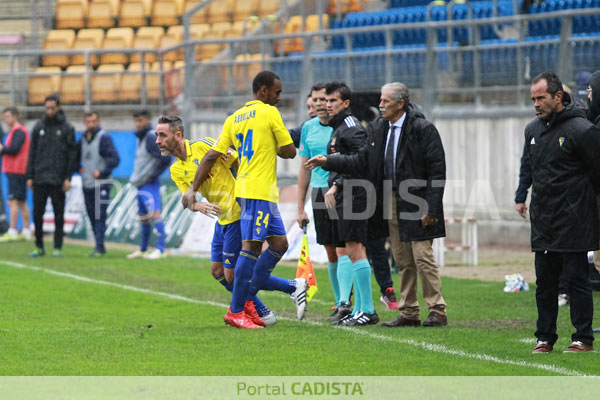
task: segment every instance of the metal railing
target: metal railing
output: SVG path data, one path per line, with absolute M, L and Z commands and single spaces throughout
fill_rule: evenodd
M 250 96 L 251 72 L 266 68 L 274 70 L 282 76 L 284 91 L 282 107 L 301 120 L 300 107 L 311 85 L 316 81 L 345 80 L 356 92 L 377 92 L 382 84 L 394 80 L 403 81 L 409 85 L 415 98 L 424 105 L 426 112 L 438 115 L 468 115 L 506 110 L 516 113 L 525 111 L 529 77 L 542 70 L 555 70 L 567 84 L 574 82 L 574 72 L 583 65 L 574 63 L 574 51 L 582 44 L 599 44 L 600 37 L 581 37 L 572 35 L 573 18 L 598 16 L 598 9 L 578 9 L 549 13 L 477 19 L 382 25 L 284 34 L 264 34 L 248 35 L 240 38 L 192 40 L 189 35 L 189 17 L 184 16 L 186 40 L 179 45 L 162 49 L 112 49 L 36 51 L 0 51 L 0 58 L 8 59 L 9 71 L 0 71 L 0 79 L 6 80 L 11 104 L 30 110 L 41 110 L 41 106 L 27 105 L 27 79 L 35 74 L 23 67 L 49 55 L 85 55 L 87 85 L 83 104 L 71 106 L 115 110 L 152 107 L 162 112 L 178 104 L 186 121 L 190 123 L 203 121 L 206 116 L 199 112 L 204 109 L 233 110 Z M 128 55 L 137 54 L 144 60 L 149 54 L 155 56 L 161 68 L 156 71 L 148 71 L 143 61 L 141 71 L 129 72 L 141 74 L 140 101 L 136 103 L 113 102 L 95 105 L 92 98 L 91 82 L 93 77 L 102 74 L 92 69 L 91 57 L 115 53 Z M 185 77 L 182 84 L 183 96 L 174 104 L 174 95 L 167 96 L 164 80 L 173 72 L 162 69 L 165 54 L 181 50 L 185 52 Z M 562 23 L 560 35 L 535 41 L 526 39 L 529 22 L 558 18 Z M 495 25 L 500 26 L 510 25 L 519 32 L 519 38 L 509 42 L 492 42 L 481 40 L 481 30 Z M 467 27 L 473 34 L 469 42 L 461 44 L 438 42 L 440 32 Z M 396 38 L 419 31 L 425 35 L 425 44 L 398 46 Z M 159 97 L 154 100 L 148 98 L 145 87 L 149 75 L 161 76 Z M 282 55 L 287 40 L 300 39 L 304 47 L 304 53 Z M 360 48 L 356 46 L 361 35 L 381 38 L 378 48 Z M 219 46 L 219 54 L 209 61 L 197 60 L 197 56 L 206 46 Z M 505 54 L 510 65 L 495 65 L 485 58 L 494 53 Z M 344 47 L 335 51 L 319 52 L 318 44 L 330 45 L 341 37 Z M 534 59 L 535 51 L 545 46 L 551 56 Z M 239 60 L 240 56 L 254 48 L 260 56 Z M 490 68 L 498 68 L 498 79 L 490 79 Z M 498 104 L 490 103 L 490 97 L 507 98 Z M 592 53 L 592 62 L 598 57 Z

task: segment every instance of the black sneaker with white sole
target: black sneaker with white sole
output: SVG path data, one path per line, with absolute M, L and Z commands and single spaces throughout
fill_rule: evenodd
M 331 322 L 332 325 L 337 326 L 345 326 L 346 322 L 352 319 L 352 314 L 350 313 L 340 319 L 336 321 Z
M 349 303 L 345 302 L 341 302 L 339 306 L 337 308 L 337 312 L 329 318 L 329 320 L 333 325 L 337 325 L 337 323 L 346 317 L 351 314 L 352 310 L 351 306 Z
M 359 312 L 348 321 L 345 321 L 344 326 L 364 326 L 377 324 L 379 322 L 379 318 L 376 312 L 368 313 Z

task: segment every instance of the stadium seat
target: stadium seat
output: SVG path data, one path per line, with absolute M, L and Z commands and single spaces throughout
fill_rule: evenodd
M 207 23 L 207 18 L 208 6 L 204 6 L 204 7 L 194 14 L 192 15 L 191 20 L 191 24 L 202 24 Z M 200 0 L 186 0 L 184 8 L 184 11 L 188 12 L 187 11 L 196 5 L 200 3 Z
M 211 2 L 208 6 L 207 15 L 207 22 L 212 24 L 222 22 L 229 22 L 233 19 L 231 17 L 234 4 L 233 0 L 220 0 Z
M 115 24 L 115 19 L 113 15 L 112 6 L 108 0 L 102 1 L 94 1 L 89 4 L 89 14 L 87 24 L 87 28 L 112 28 Z
M 148 99 L 155 100 L 160 99 L 160 83 L 163 78 L 160 73 L 160 62 L 157 61 L 152 64 L 150 72 L 146 79 L 147 95 Z M 172 66 L 171 62 L 162 62 L 162 68 L 163 74 L 167 75 L 168 71 L 170 71 Z
M 172 25 L 176 25 L 180 23 L 178 15 L 178 8 L 177 3 L 173 0 L 155 0 L 154 7 L 152 13 L 152 25 L 168 26 Z
M 53 30 L 49 32 L 47 37 L 44 41 L 43 45 L 43 49 L 48 50 L 64 50 L 71 49 L 75 40 L 75 31 L 70 29 L 66 29 L 64 30 Z M 42 66 L 56 66 L 65 67 L 69 65 L 69 56 L 65 54 L 66 55 L 48 55 L 42 57 Z
M 118 97 L 118 91 L 121 85 L 122 73 L 124 69 L 123 65 L 119 64 L 105 64 L 99 66 L 96 73 L 92 77 L 91 86 L 92 92 L 91 94 L 93 102 L 115 102 Z
M 166 98 L 170 100 L 182 93 L 183 84 L 184 80 L 184 69 L 185 65 L 184 61 L 176 61 L 172 66 L 170 70 L 165 70 L 167 71 L 164 77 L 165 88 L 165 92 Z
M 120 6 L 122 1 L 120 0 L 92 0 L 90 4 L 90 6 L 94 3 L 109 3 L 111 11 L 111 15 L 113 18 L 117 18 L 119 14 Z M 90 13 L 91 15 L 91 10 Z
M 158 0 L 142 0 L 143 5 L 144 9 L 144 14 L 146 17 L 150 17 L 152 14 L 153 7 L 153 3 L 157 1 Z
M 262 69 L 262 64 L 263 54 L 240 54 L 235 59 L 236 63 L 233 68 L 234 81 L 235 85 L 235 91 L 239 93 L 244 93 L 251 90 L 251 83 L 253 79 Z M 268 58 L 267 54 L 264 58 Z
M 60 83 L 60 96 L 61 102 L 68 104 L 71 103 L 85 103 L 86 79 L 86 66 L 82 65 L 73 65 L 66 68 L 66 75 L 63 76 Z
M 167 34 L 161 38 L 160 47 L 162 49 L 178 45 L 182 42 L 182 36 L 169 35 Z M 182 48 L 177 50 L 168 52 L 163 54 L 163 60 L 168 61 L 175 62 L 173 61 L 183 60 L 184 56 L 184 52 Z
M 144 3 L 140 0 L 124 0 L 121 5 L 119 16 L 119 26 L 124 27 L 138 27 L 145 26 L 147 23 L 145 12 Z
M 132 47 L 138 49 L 155 49 L 159 48 L 161 39 L 164 35 L 164 28 L 155 26 L 153 27 L 142 27 L 138 29 Z M 145 61 L 152 64 L 156 59 L 156 55 L 151 53 L 145 53 Z M 141 54 L 132 54 L 129 61 L 133 63 L 141 62 Z
M 141 89 L 141 63 L 131 63 L 128 68 L 127 72 L 123 73 L 119 90 L 119 100 L 126 102 L 139 101 L 141 97 L 140 89 Z M 145 70 L 147 73 L 150 69 L 150 64 L 146 64 Z
M 190 26 L 190 35 L 195 39 L 201 39 L 207 35 L 210 31 L 212 27 L 208 24 L 193 24 L 191 25 Z M 183 35 L 183 30 L 182 33 Z
M 225 46 L 222 44 L 203 44 L 196 46 L 196 60 L 205 60 L 210 59 L 217 55 Z M 226 22 L 220 22 L 212 25 L 210 31 L 206 33 L 202 39 L 220 39 L 224 38 L 227 32 L 231 28 L 231 24 Z
M 39 67 L 35 69 L 35 74 L 28 79 L 28 101 L 30 105 L 43 104 L 44 100 L 47 96 L 58 92 L 60 87 L 60 75 L 61 71 L 60 67 Z
M 97 28 L 95 29 L 81 29 L 78 33 L 73 46 L 73 49 L 98 49 L 102 48 L 104 37 L 104 30 Z M 85 55 L 81 54 L 71 56 L 71 65 L 81 65 L 85 64 Z M 95 67 L 98 63 L 98 57 L 92 53 L 90 56 L 90 64 Z
M 234 21 L 243 21 L 249 17 L 258 15 L 258 0 L 247 0 L 243 1 L 234 1 L 233 16 Z
M 103 44 L 103 49 L 128 49 L 132 47 L 134 35 L 133 29 L 129 27 L 122 27 L 118 28 L 112 28 L 107 31 Z M 102 54 L 101 59 L 101 64 L 126 64 L 128 61 L 128 55 L 116 52 L 118 53 L 112 53 Z
M 283 34 L 290 34 L 297 33 L 302 31 L 302 16 L 292 16 L 285 25 Z M 299 38 L 292 38 L 284 39 L 284 52 L 288 53 L 293 52 L 298 52 L 303 51 L 304 47 L 302 38 L 298 37 Z
M 79 29 L 85 27 L 85 18 L 87 14 L 87 0 L 83 1 L 77 0 L 59 0 L 56 5 L 56 26 L 58 29 L 71 28 Z
M 263 18 L 269 15 L 275 14 L 279 9 L 281 4 L 280 0 L 259 0 L 258 10 L 258 14 L 260 18 Z

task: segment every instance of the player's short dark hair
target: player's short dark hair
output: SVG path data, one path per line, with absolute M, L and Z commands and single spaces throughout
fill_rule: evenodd
M 15 107 L 9 106 L 11 107 L 8 107 L 4 108 L 3 113 L 10 112 L 13 116 L 18 117 L 19 115 L 18 109 Z
M 134 118 L 143 117 L 150 119 L 151 117 L 149 111 L 145 109 L 141 109 L 143 110 L 136 111 L 132 114 Z
M 55 94 L 51 94 L 46 97 L 44 101 L 44 104 L 48 102 L 48 101 L 52 101 L 56 103 L 57 106 L 60 106 L 60 102 L 59 97 Z
M 84 118 L 90 117 L 93 116 L 97 116 L 95 117 L 99 118 L 99 116 L 98 112 L 94 111 L 89 111 L 84 113 Z
M 531 84 L 535 84 L 544 79 L 547 83 L 547 91 L 553 98 L 557 92 L 563 92 L 563 84 L 560 79 L 555 73 L 551 72 L 543 72 L 534 77 Z
M 164 115 L 158 118 L 158 124 L 168 124 L 171 132 L 172 133 L 179 131 L 182 133 L 182 137 L 184 137 L 184 125 L 182 120 L 180 117 L 172 115 Z
M 311 87 L 311 93 L 308 95 L 311 96 L 313 91 L 320 91 L 324 89 L 326 89 L 326 84 L 321 82 L 319 83 L 317 83 Z
M 331 82 L 326 84 L 326 94 L 329 95 L 333 94 L 335 92 L 339 93 L 342 101 L 349 100 L 351 99 L 352 93 L 351 89 L 343 82 Z
M 253 92 L 255 95 L 261 88 L 261 87 L 265 86 L 269 88 L 273 86 L 276 80 L 281 80 L 276 74 L 271 71 L 264 70 L 258 73 L 255 77 L 252 84 Z

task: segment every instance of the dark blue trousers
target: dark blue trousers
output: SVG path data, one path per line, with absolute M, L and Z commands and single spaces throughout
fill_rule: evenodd
M 83 189 L 87 213 L 90 219 L 96 243 L 95 248 L 96 252 L 105 253 L 106 251 L 104 241 L 106 226 L 107 209 L 109 204 L 109 197 L 111 186 L 110 184 L 104 184 L 95 189 Z

